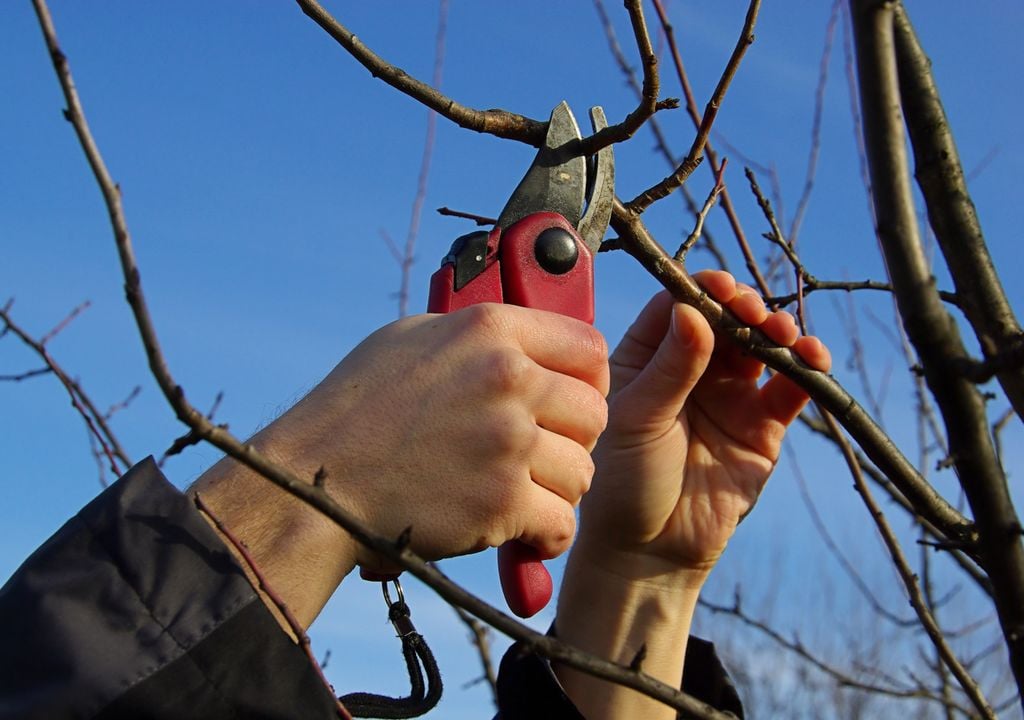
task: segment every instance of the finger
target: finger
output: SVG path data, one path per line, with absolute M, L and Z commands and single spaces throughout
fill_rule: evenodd
M 538 437 L 531 457 L 530 468 L 530 476 L 534 483 L 559 497 L 574 507 L 578 506 L 582 497 L 590 488 L 594 472 L 594 464 L 589 452 L 582 446 L 560 435 L 542 429 Z
M 486 345 L 493 344 L 495 337 L 511 342 L 542 367 L 583 380 L 606 395 L 608 388 L 607 345 L 601 333 L 585 322 L 557 313 L 508 305 L 481 303 L 452 313 L 449 317 L 460 316 L 459 321 L 466 323 L 469 329 L 487 335 Z
M 668 291 L 661 291 L 653 296 L 629 328 L 610 358 L 613 393 L 633 379 L 648 363 L 662 341 L 669 323 L 674 301 Z
M 827 347 L 820 339 L 815 336 L 804 336 L 796 340 L 793 345 L 793 350 L 811 367 L 822 372 L 827 372 L 831 369 L 832 361 L 831 354 Z
M 809 399 L 806 391 L 789 378 L 780 373 L 773 376 L 764 386 L 761 391 L 761 397 L 771 417 L 787 425 L 795 419 L 805 406 Z M 831 367 L 831 355 L 827 348 L 816 336 L 805 336 L 798 339 L 793 346 L 794 351 L 811 367 L 826 373 Z
M 542 428 L 567 438 L 588 451 L 592 450 L 607 423 L 607 403 L 603 395 L 593 387 L 577 379 L 547 372 L 548 381 L 535 383 L 534 420 Z
M 687 398 L 707 367 L 714 347 L 714 336 L 706 320 L 695 308 L 676 303 L 671 309 L 670 322 L 656 351 L 635 380 L 615 398 L 616 421 L 621 423 L 620 430 L 633 428 L 640 432 L 655 431 L 676 420 Z
M 549 559 L 560 555 L 569 549 L 575 535 L 576 527 L 576 514 L 573 505 L 535 482 L 530 484 L 524 496 L 524 506 L 528 510 L 522 514 L 519 521 L 520 529 L 512 539 L 516 539 L 536 549 L 543 559 Z

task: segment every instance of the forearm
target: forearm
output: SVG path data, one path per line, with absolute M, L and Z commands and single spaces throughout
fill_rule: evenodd
M 643 649 L 641 670 L 673 687 L 679 687 L 688 637 L 700 587 L 706 576 L 704 572 L 679 570 L 660 572 L 647 561 L 646 570 L 636 563 L 623 565 L 624 571 L 600 557 L 581 540 L 573 550 L 568 562 L 559 598 L 556 628 L 560 638 L 579 648 L 620 664 L 629 665 Z M 565 690 L 586 717 L 591 719 L 633 717 L 675 719 L 674 710 L 632 690 L 563 666 L 556 666 L 555 671 Z
M 309 626 L 356 562 L 352 538 L 342 529 L 316 510 L 233 459 L 226 456 L 201 476 L 189 491 L 190 496 L 199 494 L 211 514 L 224 526 L 234 539 L 244 543 L 250 557 L 272 590 L 280 597 L 303 627 Z M 262 452 L 311 482 L 317 468 L 305 466 L 316 459 L 305 455 L 289 438 L 280 436 L 271 426 L 249 441 Z M 250 580 L 286 632 L 292 633 L 278 607 L 260 588 L 249 562 L 216 526 L 214 518 L 204 515 L 245 570 Z

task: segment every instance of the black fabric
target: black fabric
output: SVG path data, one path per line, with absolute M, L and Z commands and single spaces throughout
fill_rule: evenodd
M 62 718 L 108 717 L 163 718 L 201 717 L 201 706 L 192 706 L 187 713 L 157 714 L 163 698 L 174 698 L 184 677 L 199 673 L 211 687 L 231 686 L 224 703 L 240 708 L 238 717 L 255 717 L 243 709 L 269 695 L 268 688 L 312 687 L 306 677 L 315 671 L 278 626 L 224 545 L 187 498 L 168 484 L 151 458 L 140 463 L 88 505 L 27 559 L 0 591 L 0 618 L 4 618 L 0 646 L 0 719 L 53 720 Z M 292 698 L 292 717 L 322 717 L 301 707 L 320 708 L 315 692 L 330 698 L 319 684 L 312 692 Z M 117 715 L 117 707 L 132 709 L 128 715 Z M 208 716 L 232 717 L 228 712 L 218 712 Z
M 524 649 L 518 642 L 506 652 L 501 661 L 497 687 L 499 712 L 493 720 L 526 720 L 544 718 L 555 720 L 586 720 L 564 692 L 548 661 Z M 744 718 L 742 704 L 735 688 L 710 642 L 690 636 L 684 661 L 685 670 L 681 690 L 721 711 L 734 713 L 739 720 Z
M 248 718 L 323 720 L 336 717 L 334 700 L 301 649 L 283 632 L 225 546 L 188 499 L 168 484 L 151 458 L 139 464 L 87 506 L 26 560 L 0 591 L 0 720 L 126 719 L 141 720 Z M 501 720 L 581 719 L 545 660 L 514 645 L 502 660 L 497 686 Z M 692 638 L 687 653 L 684 690 L 719 708 L 742 716 L 738 698 L 710 644 Z
M 312 669 L 304 652 L 285 635 L 260 601 L 246 606 L 185 655 L 132 688 L 97 715 L 96 720 L 128 720 L 134 718 L 169 720 L 214 720 L 238 718 L 336 720 L 335 700 Z

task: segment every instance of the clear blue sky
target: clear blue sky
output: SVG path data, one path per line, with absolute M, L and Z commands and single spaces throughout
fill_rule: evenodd
M 54 19 L 98 143 L 121 188 L 146 291 L 173 372 L 196 406 L 209 406 L 218 390 L 226 394 L 217 416 L 243 437 L 275 417 L 366 335 L 395 317 L 398 270 L 379 234 L 405 239 L 422 151 L 427 110 L 370 76 L 291 3 L 53 2 Z M 125 303 L 106 213 L 70 127 L 61 117 L 63 102 L 29 2 L 0 4 L 1 96 L 0 123 L 0 303 L 15 297 L 14 318 L 40 336 L 84 299 L 93 306 L 51 344 L 51 351 L 102 407 L 142 385 L 141 397 L 115 419 L 115 428 L 134 458 L 161 453 L 181 431 L 151 380 Z M 1023 168 L 1020 32 L 1024 11 L 1019 3 L 907 2 L 931 58 L 967 169 L 984 166 L 970 182 L 992 252 L 1015 307 L 1024 308 L 1024 286 L 1016 276 L 1024 208 L 1018 197 Z M 590 104 L 602 104 L 613 123 L 634 106 L 590 2 L 452 2 L 443 90 L 472 108 L 503 107 L 540 119 L 565 98 L 582 118 Z M 751 50 L 726 100 L 716 130 L 746 155 L 779 171 L 786 208 L 793 209 L 803 183 L 814 90 L 830 2 L 766 2 Z M 4 522 L 0 524 L 0 579 L 100 489 L 83 426 L 52 377 L 0 386 Z M 805 262 L 820 278 L 882 278 L 853 143 L 840 35 L 836 36 L 824 115 L 823 148 L 813 200 L 801 235 Z M 466 131 L 440 119 L 414 274 L 411 307 L 424 307 L 428 277 L 454 238 L 470 226 L 429 211 L 443 205 L 488 215 L 497 213 L 533 155 L 525 146 Z M 362 689 L 402 692 L 403 672 L 376 589 L 351 579 L 314 629 L 317 651 L 332 650 L 328 673 L 341 692 Z M 738 537 L 711 590 L 723 598 L 751 567 L 762 568 L 799 603 L 815 606 L 795 574 L 816 545 L 784 460 L 763 504 Z M 377 52 L 424 81 L 432 74 L 437 2 L 332 3 L 331 10 Z M 706 102 L 742 26 L 745 2 L 669 2 L 699 103 Z M 457 619 L 423 587 L 411 591 L 414 616 L 441 656 L 449 687 L 441 717 L 481 717 L 482 688 L 462 689 L 478 672 Z M 656 285 L 626 256 L 605 255 L 598 260 L 598 325 L 613 343 Z M 902 362 L 869 317 L 891 323 L 888 303 L 872 298 L 859 309 L 875 383 L 888 387 L 887 421 L 898 430 L 911 409 Z M 840 529 L 861 521 L 863 515 L 832 452 L 805 440 L 797 444 L 804 474 Z M 666 169 L 645 129 L 617 153 L 619 194 L 628 197 L 661 177 Z M 812 304 L 816 329 L 835 349 L 837 375 L 859 396 L 862 388 L 845 364 L 849 347 L 832 298 L 817 296 Z M 742 160 L 733 156 L 726 178 L 759 257 L 769 251 L 757 238 L 766 229 L 742 177 Z M 449 562 L 446 569 L 474 590 L 497 601 L 492 555 Z M 650 225 L 668 246 L 676 245 L 692 226 L 673 197 L 650 213 Z M 194 448 L 167 464 L 170 479 L 183 488 L 219 456 L 210 448 Z M 0 342 L 0 374 L 18 372 L 38 364 L 15 340 Z M 693 137 L 689 121 L 681 110 L 658 117 L 681 153 Z M 621 4 L 608 1 L 625 52 L 635 58 Z M 1020 459 L 1020 427 L 1009 430 L 1012 482 Z M 732 247 L 718 211 L 708 223 L 722 246 Z M 666 58 L 662 96 L 680 95 Z M 694 194 L 703 198 L 711 180 L 701 171 L 692 179 Z M 851 542 L 876 555 L 875 543 L 850 530 Z

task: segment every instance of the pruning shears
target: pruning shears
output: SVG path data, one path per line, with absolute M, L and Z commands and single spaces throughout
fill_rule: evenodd
M 571 155 L 582 134 L 568 105 L 563 101 L 552 112 L 544 144 L 502 211 L 493 230 L 474 232 L 457 238 L 431 279 L 428 312 L 446 313 L 482 302 L 505 303 L 557 312 L 592 324 L 594 320 L 594 281 L 593 260 L 609 224 L 614 196 L 614 160 L 610 145 L 591 158 Z M 510 609 L 521 617 L 531 617 L 548 603 L 552 593 L 552 580 L 535 549 L 516 540 L 498 548 L 499 577 Z M 590 108 L 591 123 L 596 132 L 607 124 L 601 107 Z

